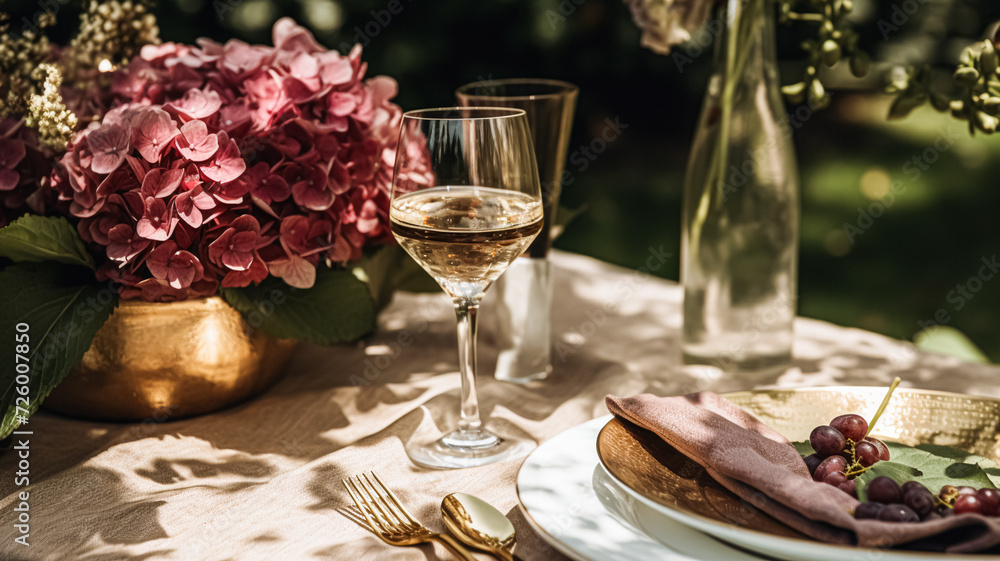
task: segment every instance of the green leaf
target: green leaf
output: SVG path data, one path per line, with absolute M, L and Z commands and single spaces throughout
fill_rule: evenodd
M 931 444 L 920 444 L 915 448 L 940 456 L 957 460 L 969 464 L 975 464 L 982 468 L 993 483 L 1000 489 L 1000 467 L 993 460 L 951 447 Z
M 950 326 L 932 326 L 918 333 L 914 339 L 916 346 L 920 349 L 954 356 L 969 362 L 984 363 L 989 363 L 989 360 L 976 344 L 960 331 Z
M 314 286 L 308 289 L 299 289 L 291 287 L 278 278 L 270 277 L 258 285 L 241 288 L 220 288 L 220 294 L 226 301 L 243 315 L 252 328 L 259 328 L 273 336 L 326 345 L 353 341 L 371 332 L 375 326 L 375 304 L 367 285 L 348 270 L 319 268 Z
M 47 262 L 52 261 L 74 265 L 81 265 L 94 270 L 95 266 L 93 258 L 87 251 L 82 240 L 76 230 L 64 217 L 45 217 L 34 215 L 25 215 L 0 230 L 0 257 L 6 257 L 16 262 L 31 261 Z
M 0 430 L 0 438 L 6 437 L 20 424 L 16 418 L 19 413 L 28 416 L 36 411 L 41 403 L 80 360 L 89 348 L 96 333 L 117 306 L 118 294 L 111 286 L 94 282 L 92 273 L 84 269 L 47 263 L 26 263 L 6 267 L 0 274 L 0 293 L 4 294 L 3 317 L 0 329 L 3 343 L 0 347 L 0 411 L 4 412 Z M 20 398 L 17 364 L 28 364 L 27 407 Z M 27 342 L 22 332 L 26 324 Z M 27 345 L 19 349 L 18 344 Z
M 811 445 L 810 441 L 801 441 L 792 443 L 798 453 L 803 457 L 811 455 L 815 453 L 815 451 Z
M 966 485 L 978 488 L 996 488 L 996 484 L 987 471 L 993 469 L 995 477 L 1000 475 L 994 463 L 984 458 L 947 447 L 924 444 L 916 448 L 888 441 L 885 443 L 889 449 L 892 460 L 880 462 L 875 464 L 858 477 L 857 484 L 859 498 L 865 497 L 867 485 L 872 479 L 881 475 L 888 476 L 901 485 L 910 480 L 918 481 L 935 494 L 945 485 L 961 486 Z
M 375 302 L 376 309 L 380 310 L 389 304 L 395 291 L 400 290 L 412 292 L 440 292 L 440 285 L 423 269 L 398 245 L 388 245 L 380 248 L 370 255 L 365 257 L 358 265 L 363 272 L 363 277 L 368 279 L 368 285 Z

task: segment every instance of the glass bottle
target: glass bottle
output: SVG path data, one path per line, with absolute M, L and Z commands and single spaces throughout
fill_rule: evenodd
M 797 258 L 800 208 L 797 167 L 778 77 L 775 52 L 774 5 L 771 0 L 728 0 L 724 11 L 725 31 L 716 41 L 716 60 L 693 145 L 685 182 L 683 218 L 681 279 L 684 286 L 683 362 L 714 367 L 726 372 L 775 371 L 790 364 L 797 291 Z

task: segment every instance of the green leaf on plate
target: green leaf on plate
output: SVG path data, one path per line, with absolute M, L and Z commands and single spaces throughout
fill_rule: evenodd
M 269 277 L 259 285 L 240 288 L 220 288 L 220 295 L 243 316 L 252 328 L 259 328 L 275 337 L 327 345 L 353 341 L 371 332 L 375 327 L 375 304 L 367 285 L 348 270 L 319 268 L 314 286 L 308 289 L 291 288 L 279 278 Z
M 940 456 L 956 459 L 968 464 L 976 464 L 983 469 L 983 470 L 995 485 L 1000 489 L 1000 467 L 993 460 L 950 447 L 930 444 L 922 444 L 915 447 Z
M 923 444 L 913 447 L 889 441 L 884 441 L 890 451 L 891 461 L 879 461 L 856 478 L 859 499 L 865 502 L 867 484 L 877 476 L 887 476 L 901 485 L 909 480 L 918 481 L 935 493 L 945 485 L 963 486 L 967 485 L 979 488 L 1000 488 L 1000 466 L 989 459 L 950 447 L 930 444 Z M 813 455 L 814 451 L 808 440 L 792 443 L 798 453 L 802 456 Z
M 87 251 L 82 240 L 76 230 L 64 217 L 44 217 L 36 215 L 25 215 L 0 229 L 0 257 L 5 257 L 17 262 L 31 261 L 36 262 L 49 262 L 53 261 L 73 265 L 81 265 L 94 270 L 95 266 L 93 258 Z
M 803 457 L 811 455 L 815 453 L 815 451 L 811 445 L 810 441 L 802 441 L 798 442 L 794 442 L 792 443 L 798 453 Z
M 911 480 L 918 481 L 935 494 L 945 485 L 961 486 L 966 485 L 978 488 L 996 488 L 996 484 L 987 470 L 996 470 L 996 465 L 984 458 L 944 446 L 924 444 L 917 447 L 912 447 L 893 442 L 885 441 L 892 459 L 888 462 L 878 462 L 858 478 L 858 488 L 859 498 L 865 496 L 865 489 L 871 480 L 880 475 L 886 475 L 901 484 Z M 995 471 L 994 477 L 1000 475 L 1000 471 Z
M 107 285 L 95 282 L 91 272 L 81 268 L 47 263 L 24 263 L 9 266 L 0 272 L 0 293 L 4 294 L 3 315 L 0 332 L 4 344 L 0 348 L 0 409 L 4 417 L 0 423 L 0 438 L 6 437 L 19 426 L 18 415 L 29 416 L 36 411 L 41 403 L 64 378 L 89 348 L 96 333 L 113 311 L 118 301 L 117 292 Z M 18 390 L 24 385 L 18 381 L 18 365 L 22 365 L 20 374 L 28 375 L 27 396 Z

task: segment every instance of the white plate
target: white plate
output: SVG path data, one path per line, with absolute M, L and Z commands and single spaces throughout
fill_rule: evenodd
M 517 475 L 517 489 L 520 505 L 529 524 L 542 538 L 560 552 L 577 561 L 642 561 L 653 560 L 676 561 L 761 561 L 758 557 L 741 552 L 687 526 L 657 513 L 641 500 L 636 500 L 620 487 L 599 463 L 596 448 L 596 439 L 601 428 L 611 419 L 610 415 L 570 429 L 543 443 L 525 459 Z M 663 544 L 649 536 L 656 536 Z

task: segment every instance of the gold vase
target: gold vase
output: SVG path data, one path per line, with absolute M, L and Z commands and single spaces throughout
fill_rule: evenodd
M 276 339 L 247 325 L 240 314 L 217 296 L 173 303 L 149 303 L 141 301 L 123 301 L 96 335 L 92 345 L 81 361 L 44 402 L 44 408 L 65 415 L 93 419 L 124 421 L 174 419 L 212 412 L 259 394 L 276 380 L 292 356 L 295 341 Z

